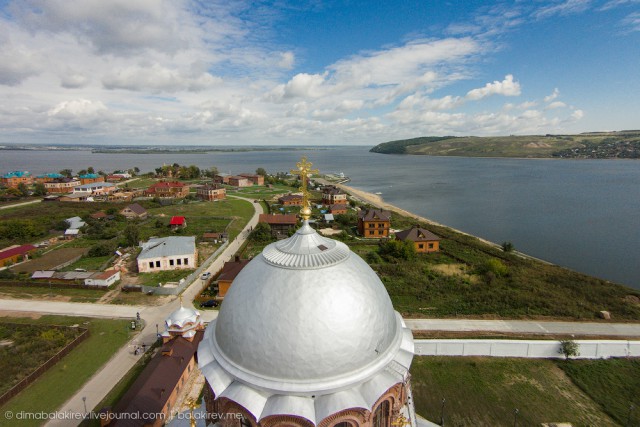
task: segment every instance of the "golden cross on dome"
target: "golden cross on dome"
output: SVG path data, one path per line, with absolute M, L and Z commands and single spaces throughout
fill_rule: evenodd
M 195 427 L 196 425 L 196 420 L 194 415 L 194 411 L 197 407 L 198 406 L 196 401 L 192 397 L 185 402 L 190 410 L 190 427 Z
M 309 203 L 310 194 L 308 190 L 308 179 L 311 174 L 320 172 L 316 169 L 311 169 L 313 164 L 307 160 L 306 156 L 303 156 L 300 162 L 296 163 L 297 168 L 290 171 L 293 175 L 300 175 L 301 183 L 301 187 L 299 188 L 302 192 L 303 198 L 302 208 L 300 212 L 300 216 L 305 220 L 309 219 L 311 215 L 310 202 Z
M 391 425 L 395 427 L 404 427 L 411 424 L 407 418 L 402 414 L 400 414 L 395 421 L 391 422 Z

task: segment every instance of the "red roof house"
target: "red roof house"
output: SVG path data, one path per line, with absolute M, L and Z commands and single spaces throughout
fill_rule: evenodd
M 26 257 L 37 249 L 34 245 L 22 245 L 8 248 L 0 251 L 0 267 L 18 262 Z
M 187 226 L 186 220 L 184 216 L 174 216 L 171 218 L 170 225 L 171 229 L 183 228 Z

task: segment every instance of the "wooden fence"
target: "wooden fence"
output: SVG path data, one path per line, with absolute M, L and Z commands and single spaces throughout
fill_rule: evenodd
M 110 289 L 108 287 L 100 286 L 93 286 L 75 283 L 64 283 L 52 281 L 50 282 L 46 281 L 38 282 L 30 281 L 32 282 L 26 282 L 15 280 L 0 280 L 0 287 L 4 286 L 7 287 L 24 287 L 39 288 L 74 289 L 83 289 L 100 290 L 107 291 Z
M 81 343 L 89 337 L 89 330 L 86 328 L 77 328 L 83 331 L 82 333 L 66 346 L 35 370 L 5 393 L 0 396 L 0 407 L 23 390 L 69 353 Z M 67 328 L 64 326 L 58 326 L 50 325 L 59 328 Z M 19 325 L 24 326 L 24 324 L 20 324 Z

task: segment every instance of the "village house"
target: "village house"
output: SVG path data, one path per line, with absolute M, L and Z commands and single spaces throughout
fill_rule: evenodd
M 290 194 L 288 195 L 282 196 L 278 198 L 278 202 L 284 206 L 302 206 L 303 202 L 303 196 L 299 194 Z
M 233 261 L 225 262 L 223 267 L 217 279 L 218 289 L 218 293 L 216 299 L 221 300 L 225 297 L 231 286 L 233 281 L 240 272 L 250 261 L 249 259 L 241 259 L 237 255 Z
M 341 204 L 346 205 L 347 203 L 347 194 L 335 186 L 330 185 L 322 188 L 322 201 L 324 205 L 337 205 Z
M 111 175 L 107 175 L 106 180 L 108 182 L 115 182 L 113 183 L 119 182 L 125 179 L 123 176 L 114 174 L 109 174 Z
M 187 225 L 186 218 L 183 216 L 173 216 L 170 221 L 170 226 L 171 230 L 175 230 L 179 228 L 185 228 Z
M 209 201 L 222 200 L 226 198 L 226 189 L 222 186 L 218 184 L 207 184 L 196 188 L 196 193 L 199 198 L 203 200 Z
M 57 200 L 63 202 L 85 202 L 90 200 L 94 201 L 91 197 L 91 193 L 87 192 L 82 192 L 80 193 L 72 193 L 59 196 Z
M 219 242 L 226 242 L 228 239 L 228 234 L 223 232 L 222 233 L 212 232 L 203 233 L 202 238 L 203 241 L 218 243 Z
M 184 184 L 180 182 L 174 181 L 169 182 L 165 181 L 161 181 L 163 182 L 158 182 L 152 185 L 145 191 L 145 195 L 147 196 L 163 198 L 182 198 L 186 197 L 189 193 L 189 188 Z
M 249 179 L 253 185 L 264 185 L 264 176 L 256 174 L 243 173 L 239 175 L 241 176 Z
M 9 188 L 17 188 L 19 184 L 23 184 L 28 186 L 33 184 L 33 178 L 30 172 L 26 171 L 13 171 L 0 176 L 0 183 Z
M 98 211 L 98 212 L 93 213 L 89 216 L 93 219 L 98 220 L 102 220 L 108 217 L 106 213 L 102 211 Z
M 65 177 L 61 178 L 56 178 L 44 183 L 45 188 L 48 194 L 62 194 L 71 193 L 75 187 L 81 185 L 80 181 L 74 178 L 68 178 Z
M 35 177 L 35 182 L 44 184 L 44 183 L 52 181 L 56 179 L 64 178 L 64 176 L 58 173 L 45 173 L 47 174 L 42 174 Z
M 228 184 L 232 186 L 239 187 L 248 187 L 253 185 L 253 184 L 248 178 L 241 176 L 230 176 L 229 179 Z
M 95 182 L 77 186 L 73 187 L 73 194 L 86 194 L 93 197 L 105 196 L 115 191 L 117 188 L 114 183 L 103 182 Z
M 344 204 L 333 204 L 335 205 L 330 205 L 329 210 L 330 213 L 335 215 L 342 214 L 346 214 L 348 211 L 348 205 Z
M 225 173 L 219 173 L 215 175 L 213 179 L 214 183 L 223 184 L 229 184 L 229 181 L 232 176 L 231 174 Z
M 259 214 L 259 223 L 265 223 L 269 225 L 271 229 L 272 235 L 278 238 L 286 237 L 291 229 L 292 230 L 296 227 L 297 223 L 297 216 L 293 214 L 278 215 L 276 214 Z
M 22 245 L 20 246 L 12 246 L 4 249 L 0 251 L 0 267 L 3 267 L 17 263 L 27 259 L 32 254 L 38 249 L 32 245 Z
M 128 219 L 146 219 L 148 215 L 147 210 L 137 203 L 134 203 L 129 205 L 119 212 Z
M 362 210 L 358 212 L 358 231 L 364 238 L 382 238 L 389 237 L 391 214 L 390 212 L 376 209 L 372 209 L 368 210 Z
M 36 281 L 47 282 L 58 284 L 82 284 L 86 286 L 103 287 L 108 287 L 112 285 L 120 279 L 120 272 L 112 269 L 103 272 L 97 271 L 75 271 L 59 272 L 51 270 L 37 270 L 32 274 L 31 279 Z
M 401 231 L 395 234 L 397 240 L 414 242 L 416 252 L 421 253 L 435 252 L 439 251 L 439 247 L 440 237 L 418 225 L 416 225 L 409 229 Z
M 86 174 L 82 175 L 78 175 L 80 180 L 82 185 L 100 182 L 104 182 L 105 181 L 104 177 L 98 174 Z
M 191 269 L 196 268 L 197 253 L 194 236 L 169 236 L 171 237 L 153 238 L 141 244 L 142 250 L 137 259 L 138 271 L 142 273 L 182 269 Z

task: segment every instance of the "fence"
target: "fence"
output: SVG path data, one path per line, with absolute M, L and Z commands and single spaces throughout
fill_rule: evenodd
M 85 289 L 98 290 L 109 291 L 108 287 L 88 285 L 75 283 L 64 283 L 52 281 L 50 282 L 46 281 L 40 282 L 27 282 L 12 280 L 0 280 L 0 287 L 17 287 L 40 288 L 47 288 L 47 287 L 59 289 Z
M 435 339 L 431 340 L 415 340 L 415 354 L 427 356 L 481 356 L 504 357 L 537 358 L 565 358 L 560 351 L 560 341 L 550 340 L 490 340 Z M 575 340 L 580 354 L 574 358 L 593 359 L 617 357 L 640 357 L 640 341 L 616 340 Z
M 226 248 L 229 244 L 228 240 L 222 245 L 208 258 L 204 261 L 200 267 L 199 267 L 179 284 L 175 287 L 154 287 L 142 285 L 141 287 L 141 291 L 148 294 L 165 295 L 178 295 L 194 281 L 199 278 L 201 273 L 208 268 L 211 264 Z
M 70 343 L 59 351 L 58 353 L 50 358 L 39 367 L 5 393 L 0 396 L 0 406 L 4 405 L 8 401 L 27 387 L 70 352 L 74 349 L 82 342 L 88 338 L 89 334 L 89 330 L 85 328 L 77 328 L 84 331 Z M 53 326 L 59 328 L 65 328 L 65 326 Z M 24 323 L 19 325 L 24 326 Z

